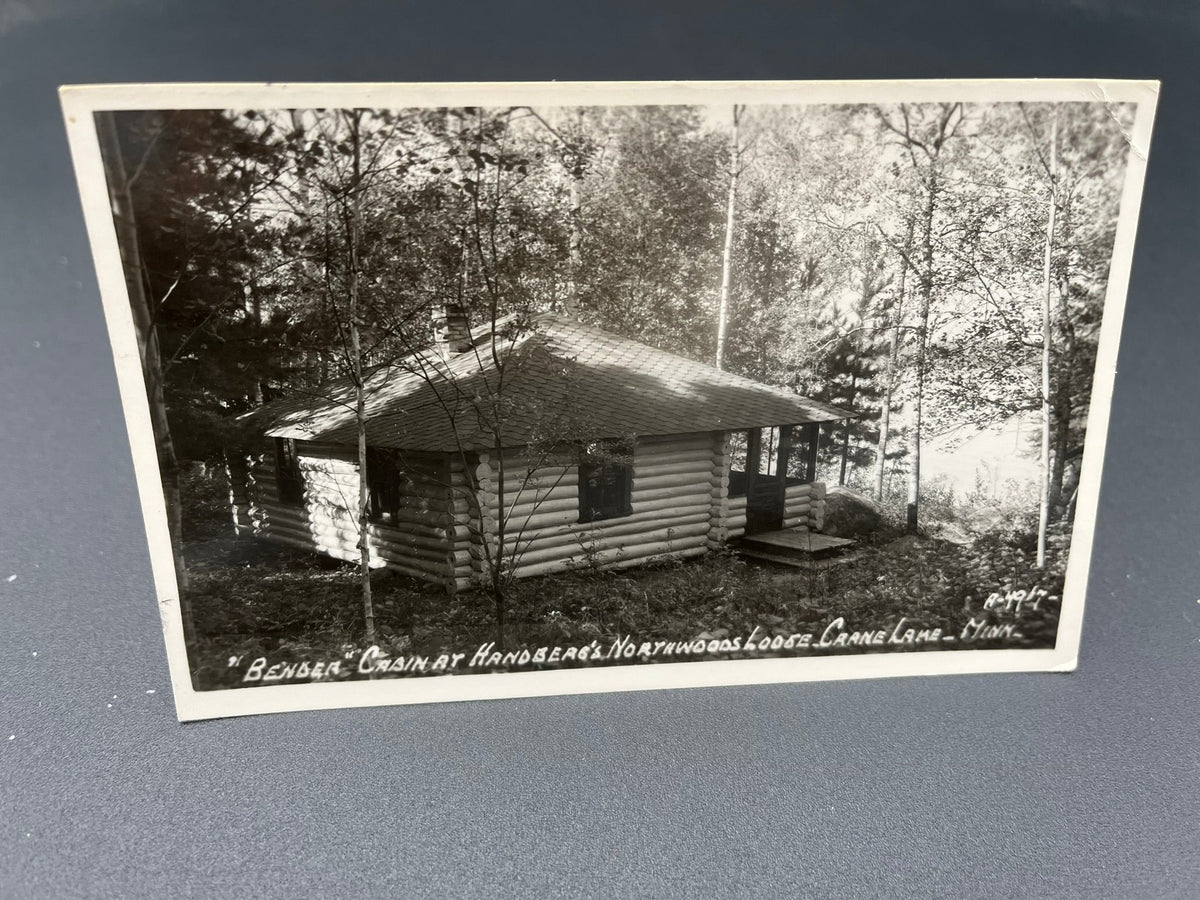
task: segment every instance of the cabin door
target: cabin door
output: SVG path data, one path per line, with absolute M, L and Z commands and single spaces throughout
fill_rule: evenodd
M 746 534 L 778 530 L 783 528 L 787 464 L 791 449 L 791 427 L 784 426 L 777 428 L 762 428 L 750 430 L 747 441 Z

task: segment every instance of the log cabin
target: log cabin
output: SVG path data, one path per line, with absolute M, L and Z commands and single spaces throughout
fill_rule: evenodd
M 367 501 L 365 537 L 372 566 L 385 567 L 459 592 L 484 581 L 498 566 L 513 576 L 531 576 L 586 566 L 616 568 L 706 553 L 740 537 L 768 532 L 819 532 L 823 522 L 825 489 L 815 478 L 820 423 L 842 420 L 854 414 L 553 314 L 513 317 L 472 329 L 462 308 L 445 307 L 434 318 L 434 345 L 364 375 Z M 255 446 L 229 454 L 234 525 L 273 541 L 351 561 L 360 560 L 360 471 L 355 387 L 348 379 L 266 404 L 242 418 Z

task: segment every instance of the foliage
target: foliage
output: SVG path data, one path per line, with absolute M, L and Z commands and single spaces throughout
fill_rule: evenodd
M 359 419 L 367 418 L 363 371 L 386 371 L 432 345 L 433 313 L 451 304 L 464 310 L 473 326 L 492 326 L 493 378 L 465 402 L 501 448 L 505 420 L 515 415 L 502 386 L 523 374 L 570 382 L 571 360 L 507 358 L 498 348 L 536 312 L 559 311 L 696 360 L 714 359 L 730 166 L 740 164 L 725 359 L 728 370 L 854 411 L 860 417 L 826 430 L 820 463 L 824 478 L 869 490 L 894 513 L 908 506 L 925 530 L 969 527 L 985 499 L 948 491 L 921 475 L 921 446 L 932 432 L 1049 406 L 1049 504 L 1055 517 L 1066 517 L 1083 437 L 1123 171 L 1129 110 L 1104 103 L 754 107 L 743 112 L 735 155 L 725 117 L 698 107 L 142 111 L 116 116 L 143 271 L 126 273 L 143 284 L 161 351 L 166 419 L 181 461 L 220 467 L 223 451 L 248 441 L 236 417 L 280 395 L 329 398 L 336 378 L 355 380 Z M 187 537 L 209 536 L 219 496 L 193 466 L 182 488 Z M 493 617 L 503 623 L 507 592 L 521 629 L 536 618 L 526 583 L 509 584 L 502 551 L 493 566 Z M 565 418 L 587 413 L 570 409 L 525 411 L 545 423 L 530 456 L 557 445 Z M 566 619 L 612 630 L 602 599 L 589 595 Z M 1043 253 L 1049 258 L 1050 327 L 1042 328 Z M 634 606 L 643 601 L 606 575 L 603 587 Z M 1044 397 L 1039 370 L 1043 348 L 1050 353 L 1050 391 Z M 654 613 L 676 621 L 670 584 Z M 337 575 L 322 573 L 326 602 L 338 595 Z M 1000 517 L 1016 523 L 1029 513 L 1015 501 Z M 1022 524 L 1003 540 L 1021 544 Z M 350 625 L 329 618 L 329 635 Z
M 279 177 L 280 144 L 274 132 L 250 133 L 232 117 L 213 111 L 147 112 L 118 113 L 117 124 L 134 210 L 144 270 L 135 276 L 142 280 L 161 348 L 168 419 L 181 459 L 217 459 L 229 438 L 231 417 L 261 401 L 264 384 L 285 378 L 288 360 L 276 351 L 288 339 L 284 323 L 264 321 L 260 310 L 272 297 L 272 287 L 263 280 L 272 247 L 272 233 L 256 203 Z
M 598 155 L 584 187 L 585 236 L 581 282 L 582 317 L 629 337 L 645 341 L 697 359 L 711 361 L 715 350 L 716 326 L 713 315 L 720 276 L 720 255 L 723 227 L 723 175 L 727 150 L 724 138 L 702 128 L 698 110 L 684 107 L 648 107 L 613 110 L 604 121 L 604 152 Z
M 957 635 L 969 619 L 996 624 L 1018 622 L 1009 610 L 985 608 L 988 595 L 1040 586 L 1055 598 L 1019 618 L 1021 636 L 1004 646 L 1053 646 L 1066 552 L 1055 551 L 1048 572 L 1034 571 L 1030 550 L 994 533 L 965 546 L 892 533 L 867 546 L 862 559 L 835 569 L 809 573 L 750 563 L 732 554 L 714 553 L 697 560 L 668 562 L 619 572 L 584 569 L 561 575 L 518 581 L 509 593 L 509 650 L 613 641 L 631 634 L 641 640 L 679 641 L 745 635 L 757 625 L 770 635 L 822 630 L 839 615 L 856 629 L 893 628 L 901 617 Z M 212 543 L 194 573 L 192 595 L 200 638 L 193 674 L 201 689 L 239 686 L 244 667 L 229 667 L 229 659 L 263 656 L 278 661 L 355 658 L 366 648 L 356 607 L 356 574 L 351 567 L 249 541 Z M 494 638 L 489 600 L 484 594 L 471 593 L 449 598 L 439 589 L 398 576 L 381 581 L 375 592 L 380 644 L 393 654 L 471 653 Z M 356 677 L 351 666 L 340 677 Z
M 193 462 L 185 467 L 181 473 L 181 495 L 183 507 L 184 540 L 196 541 L 214 538 L 229 529 L 231 518 L 229 486 L 224 467 L 200 462 Z
M 132 112 L 119 115 L 122 149 L 131 178 L 146 279 L 162 344 L 171 427 L 182 459 L 215 459 L 232 437 L 232 416 L 280 393 L 311 391 L 348 369 L 345 313 L 332 298 L 344 295 L 351 270 L 345 235 L 350 196 L 362 201 L 356 254 L 366 363 L 388 362 L 430 342 L 429 311 L 447 301 L 463 303 L 476 323 L 514 312 L 560 309 L 576 286 L 581 318 L 696 359 L 712 360 L 729 151 L 723 125 L 690 106 L 559 110 L 513 109 Z M 1041 243 L 1046 199 L 1045 142 L 1051 115 L 1060 122 L 1059 226 L 1056 233 L 1053 398 L 1056 460 L 1069 458 L 1081 443 L 1125 148 L 1120 131 L 1129 111 L 1097 104 L 909 105 L 754 109 L 742 116 L 746 148 L 739 196 L 727 357 L 731 370 L 861 408 L 847 446 L 847 478 L 873 464 L 886 339 L 894 328 L 900 339 L 893 407 L 899 429 L 911 424 L 918 387 L 927 431 L 1033 408 L 1040 402 L 1034 373 Z M 366 168 L 356 183 L 350 174 L 352 120 Z M 894 439 L 889 454 L 907 449 Z

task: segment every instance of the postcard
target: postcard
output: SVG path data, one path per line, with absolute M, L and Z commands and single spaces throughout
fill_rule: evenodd
M 155 596 L 180 720 L 296 710 L 595 692 L 962 673 L 1072 670 L 1076 665 L 1120 332 L 1157 91 L 1153 81 L 995 81 L 66 86 L 62 102 L 123 401 L 157 592 Z

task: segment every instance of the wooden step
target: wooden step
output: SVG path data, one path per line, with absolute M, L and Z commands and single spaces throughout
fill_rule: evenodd
M 827 568 L 857 559 L 861 554 L 849 550 L 855 545 L 855 541 L 799 529 L 785 529 L 743 536 L 734 546 L 744 556 L 807 569 Z
M 826 569 L 849 563 L 861 558 L 862 554 L 858 552 L 847 552 L 837 555 L 820 558 L 814 558 L 785 553 L 774 553 L 746 547 L 739 547 L 737 552 L 744 557 L 811 571 Z
M 744 536 L 741 540 L 743 545 L 752 545 L 766 549 L 793 551 L 816 556 L 832 552 L 839 552 L 854 545 L 856 541 L 797 529 L 786 529 L 777 531 L 763 532 Z

